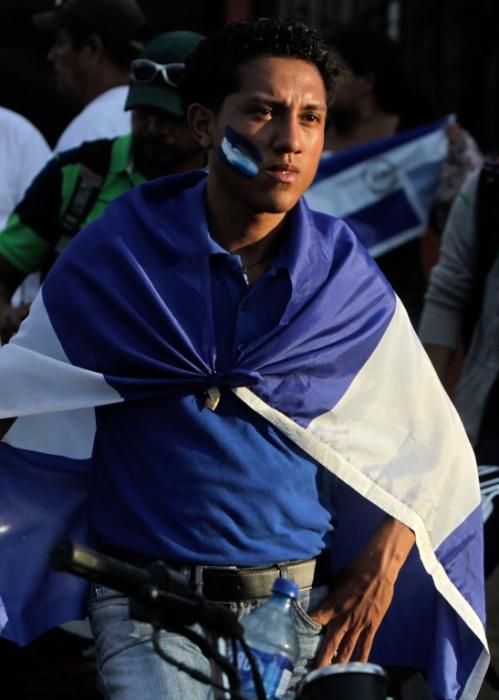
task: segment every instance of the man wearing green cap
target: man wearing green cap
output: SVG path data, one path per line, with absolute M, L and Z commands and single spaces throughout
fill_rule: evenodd
M 54 261 L 55 257 L 79 230 L 99 216 L 113 199 L 147 179 L 183 172 L 204 165 L 204 153 L 191 134 L 183 115 L 177 90 L 185 59 L 203 37 L 193 32 L 177 31 L 161 34 L 147 44 L 140 58 L 132 62 L 130 86 L 125 108 L 132 111 L 132 133 L 112 140 L 106 139 L 88 142 L 54 157 L 37 176 L 23 199 L 10 216 L 4 230 L 0 232 L 0 336 L 3 343 L 15 332 L 28 310 L 27 305 L 12 307 L 10 301 L 12 294 L 28 273 L 41 270 L 43 275 Z

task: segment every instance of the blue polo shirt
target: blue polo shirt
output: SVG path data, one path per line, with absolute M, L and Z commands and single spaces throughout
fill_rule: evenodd
M 229 389 L 222 389 L 221 401 L 214 412 L 207 407 L 205 390 L 193 387 L 192 392 L 187 391 L 99 408 L 97 412 L 98 428 L 93 459 L 98 468 L 93 470 L 90 503 L 90 520 L 93 529 L 104 543 L 170 561 L 223 565 L 256 565 L 315 556 L 324 548 L 326 535 L 331 529 L 331 503 L 322 503 L 318 483 L 324 476 L 324 469 L 266 421 L 241 402 Z M 240 348 L 257 341 L 279 323 L 293 292 L 291 268 L 297 241 L 287 241 L 274 263 L 254 285 L 248 287 L 238 257 L 231 255 L 210 239 L 208 246 L 213 315 L 212 321 L 217 339 L 217 371 L 223 374 Z M 136 451 L 136 426 L 144 410 L 150 416 L 146 431 L 141 421 L 141 435 L 154 457 L 154 468 L 132 457 Z M 107 440 L 98 440 L 103 431 Z

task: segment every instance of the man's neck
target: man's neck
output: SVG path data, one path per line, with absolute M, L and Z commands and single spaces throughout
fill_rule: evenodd
M 211 237 L 222 247 L 231 253 L 240 255 L 243 266 L 247 271 L 250 282 L 254 282 L 266 269 L 276 256 L 285 233 L 287 220 L 286 213 L 256 213 L 239 209 L 236 213 L 231 206 L 211 206 L 208 200 L 208 220 Z
M 84 104 L 88 104 L 105 92 L 116 87 L 127 85 L 129 80 L 128 73 L 113 66 L 108 66 L 89 77 L 86 83 L 82 88 L 82 92 L 81 96 Z
M 396 133 L 400 120 L 397 115 L 380 112 L 376 112 L 368 118 L 360 120 L 354 125 L 349 133 L 343 134 L 338 133 L 332 126 L 327 130 L 325 140 L 325 150 L 336 152 L 364 144 L 373 141 L 392 136 Z

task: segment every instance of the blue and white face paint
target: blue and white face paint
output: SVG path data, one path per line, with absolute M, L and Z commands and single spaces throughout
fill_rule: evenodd
M 226 165 L 245 177 L 253 178 L 259 174 L 262 157 L 257 147 L 247 138 L 228 125 L 226 125 L 224 138 L 218 149 L 218 154 L 220 158 Z M 239 148 L 242 147 L 244 151 Z

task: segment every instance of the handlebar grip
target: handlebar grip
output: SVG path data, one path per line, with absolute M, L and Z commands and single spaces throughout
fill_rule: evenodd
M 74 573 L 95 583 L 119 590 L 129 596 L 140 597 L 144 587 L 153 583 L 150 569 L 137 567 L 91 549 L 66 540 L 55 545 L 51 553 L 51 564 L 54 569 Z M 191 593 L 185 578 L 180 574 L 164 567 L 161 571 L 161 586 L 163 590 L 187 596 Z
M 146 569 L 142 569 L 117 560 L 111 557 L 69 541 L 62 541 L 55 545 L 51 553 L 51 564 L 54 569 L 74 573 L 95 583 L 118 589 L 128 595 L 137 595 L 143 586 L 149 582 L 149 575 Z

